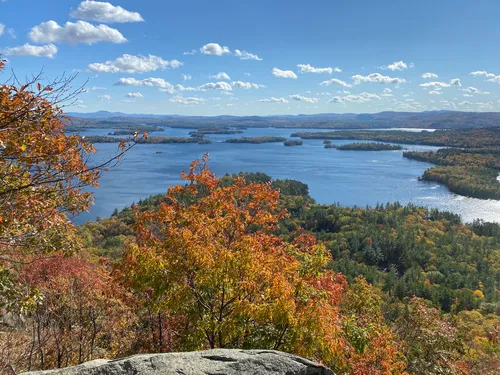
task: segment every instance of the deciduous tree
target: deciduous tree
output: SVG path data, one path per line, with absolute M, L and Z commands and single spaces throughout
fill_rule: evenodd
M 179 339 L 178 348 L 188 350 L 219 347 L 264 348 L 284 350 L 321 360 L 335 366 L 344 362 L 344 347 L 346 343 L 342 334 L 338 306 L 347 281 L 341 276 L 325 269 L 331 259 L 327 250 L 308 235 L 299 235 L 291 245 L 275 235 L 279 220 L 286 214 L 278 209 L 279 192 L 266 183 L 252 183 L 239 176 L 229 186 L 222 186 L 216 176 L 208 170 L 206 155 L 203 160 L 193 162 L 188 173 L 181 174 L 187 185 L 171 187 L 157 210 L 149 210 L 138 214 L 136 225 L 137 242 L 129 245 L 125 253 L 122 270 L 124 278 L 138 291 L 150 291 L 156 300 L 155 308 L 178 322 L 175 333 Z

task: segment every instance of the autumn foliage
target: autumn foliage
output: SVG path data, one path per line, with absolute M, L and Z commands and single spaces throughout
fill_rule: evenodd
M 124 257 L 122 272 L 135 289 L 151 292 L 156 299 L 156 310 L 167 312 L 170 319 L 178 323 L 175 335 L 178 339 L 178 348 L 190 350 L 217 347 L 270 348 L 293 351 L 319 358 L 333 356 L 342 344 L 337 306 L 346 284 L 342 276 L 323 270 L 331 259 L 324 247 L 317 245 L 311 236 L 300 236 L 294 244 L 285 243 L 274 234 L 279 218 L 285 214 L 278 209 L 278 193 L 267 184 L 247 183 L 242 177 L 226 188 L 219 186 L 219 180 L 208 169 L 204 159 L 201 164 L 197 161 L 192 164 L 189 173 L 181 175 L 188 185 L 172 187 L 157 211 L 148 211 L 140 214 L 137 224 L 137 243 L 129 245 Z
M 6 369 L 40 369 L 70 365 L 103 355 L 114 356 L 122 352 L 116 349 L 117 332 L 135 320 L 127 315 L 121 288 L 113 284 L 108 269 L 80 256 L 69 256 L 82 250 L 75 228 L 69 217 L 88 209 L 92 201 L 91 194 L 83 188 L 97 186 L 101 168 L 120 157 L 132 146 L 124 144 L 113 158 L 98 166 L 89 167 L 89 158 L 96 152 L 92 145 L 76 135 L 68 135 L 65 131 L 64 105 L 70 104 L 83 89 L 72 87 L 73 77 L 64 77 L 43 85 L 41 76 L 34 77 L 25 84 L 20 84 L 14 75 L 10 84 L 0 84 L 0 324 L 0 372 Z M 0 60 L 0 73 L 4 67 L 4 62 Z
M 73 98 L 69 82 L 52 85 L 41 85 L 35 77 L 32 82 L 21 86 L 13 85 L 0 85 L 0 256 L 12 258 L 27 250 L 38 253 L 65 248 L 70 249 L 74 242 L 66 236 L 71 227 L 66 214 L 75 214 L 87 209 L 91 202 L 90 193 L 82 191 L 84 186 L 96 186 L 99 170 L 87 168 L 87 157 L 95 151 L 91 144 L 82 142 L 79 136 L 65 134 L 62 118 L 62 111 L 57 104 Z
M 366 375 L 493 374 L 500 363 L 500 324 L 496 310 L 499 228 L 478 221 L 467 228 L 449 214 L 433 213 L 433 221 L 425 218 L 424 209 L 396 204 L 367 209 L 315 205 L 305 185 L 292 180 L 274 181 L 263 173 L 217 177 L 208 168 L 208 155 L 192 163 L 188 172 L 180 174 L 185 184 L 171 187 L 164 197 L 151 197 L 121 215 L 76 228 L 68 217 L 87 209 L 93 199 L 84 187 L 97 186 L 100 170 L 132 147 L 123 140 L 116 157 L 99 166 L 89 167 L 89 159 L 96 150 L 80 137 L 66 134 L 60 105 L 76 96 L 69 79 L 42 86 L 37 76 L 26 85 L 0 84 L 0 374 L 63 367 L 98 358 L 115 358 L 136 353 L 207 349 L 212 348 L 273 349 L 294 353 L 326 364 L 339 374 Z M 129 143 L 140 141 L 137 131 Z
M 348 290 L 345 277 L 327 269 L 332 260 L 328 251 L 309 234 L 297 232 L 293 243 L 287 242 L 275 234 L 280 220 L 288 214 L 279 209 L 279 192 L 267 184 L 247 182 L 243 177 L 236 178 L 231 185 L 221 184 L 219 179 L 207 169 L 206 157 L 200 162 L 194 161 L 188 172 L 181 175 L 188 184 L 171 188 L 158 209 L 139 213 L 136 224 L 137 241 L 129 244 L 125 253 L 121 270 L 126 280 L 133 289 L 153 297 L 147 300 L 150 307 L 170 321 L 171 332 L 164 333 L 175 340 L 167 344 L 177 350 L 192 350 L 208 348 L 265 348 L 287 351 L 318 360 L 342 371 L 352 370 L 355 374 L 398 374 L 404 371 L 404 363 L 388 327 L 383 327 L 380 303 L 374 308 L 378 313 L 374 317 L 349 306 L 349 319 L 341 315 L 341 306 Z M 348 334 L 349 320 L 360 326 L 357 332 L 365 338 L 363 345 Z
M 33 369 L 47 369 L 64 367 L 97 358 L 122 356 L 128 353 L 132 341 L 135 318 L 131 310 L 132 301 L 124 289 L 115 283 L 104 265 L 100 265 L 81 257 L 68 257 L 60 254 L 49 257 L 40 257 L 24 268 L 20 277 L 24 284 L 38 291 L 39 295 L 32 309 L 24 314 L 16 308 L 11 309 L 9 314 L 10 326 L 17 326 L 17 330 L 9 330 L 1 335 L 0 362 L 8 363 L 14 367 L 28 370 Z

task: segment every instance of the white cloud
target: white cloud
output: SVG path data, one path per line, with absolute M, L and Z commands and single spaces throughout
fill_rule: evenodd
M 342 97 L 339 96 L 335 96 L 331 98 L 328 102 L 328 103 L 343 104 L 344 102 Z
M 338 73 L 342 72 L 342 69 L 337 67 L 336 66 L 333 70 Z
M 432 90 L 437 91 L 441 90 L 443 88 L 447 88 L 453 86 L 457 87 L 461 87 L 461 81 L 459 78 L 455 78 L 449 81 L 449 83 L 445 82 L 436 81 L 428 82 L 418 85 L 426 89 L 428 88 Z
M 500 75 L 499 75 L 497 76 L 496 76 L 487 80 L 489 82 L 499 83 L 500 85 Z
M 208 55 L 214 55 L 221 56 L 225 54 L 229 54 L 231 53 L 230 49 L 226 46 L 222 46 L 217 43 L 210 43 L 206 44 L 200 48 L 200 53 Z
M 404 70 L 408 68 L 408 65 L 402 61 L 398 61 L 381 68 L 384 69 L 388 69 L 393 71 L 397 71 L 396 70 L 400 71 Z
M 200 54 L 220 56 L 230 54 L 240 58 L 240 60 L 254 60 L 260 61 L 264 60 L 257 55 L 243 50 L 235 49 L 233 52 L 228 46 L 222 46 L 217 43 L 207 43 L 199 49 Z M 189 52 L 184 52 L 184 55 L 192 55 L 197 53 L 196 49 Z
M 259 102 L 270 103 L 288 103 L 290 102 L 286 99 L 284 98 L 280 98 L 270 97 L 272 98 L 260 99 Z
M 175 87 L 176 90 L 183 91 L 201 91 L 196 87 L 187 87 L 180 84 L 177 84 Z
M 472 72 L 469 74 L 476 77 L 478 76 L 482 76 L 486 78 L 492 78 L 496 77 L 496 75 L 491 73 L 489 73 L 485 71 L 474 71 L 476 72 Z
M 5 55 L 10 56 L 19 56 L 23 55 L 30 56 L 45 57 L 54 58 L 58 51 L 57 47 L 53 44 L 49 44 L 41 46 L 37 46 L 26 43 L 25 45 L 15 47 L 7 48 L 4 52 Z
M 328 102 L 331 103 L 342 104 L 347 102 L 356 103 L 362 103 L 369 102 L 373 100 L 378 100 L 382 99 L 378 95 L 366 92 L 363 92 L 357 95 L 347 95 L 343 97 L 337 96 L 332 97 Z
M 128 41 L 118 30 L 111 28 L 106 25 L 93 25 L 84 21 L 78 21 L 74 23 L 68 22 L 63 26 L 58 25 L 55 21 L 48 21 L 32 28 L 28 35 L 31 41 L 38 43 L 64 43 L 71 44 L 84 43 L 90 45 L 99 42 L 124 43 Z
M 344 87 L 352 87 L 352 85 L 345 82 L 341 80 L 334 78 L 333 79 L 327 80 L 320 83 L 321 86 L 329 86 L 333 84 L 338 85 Z
M 160 57 L 152 55 L 147 56 L 123 54 L 124 55 L 114 60 L 101 63 L 92 63 L 88 65 L 88 69 L 93 72 L 110 73 L 124 72 L 129 73 L 142 73 L 154 71 L 161 69 L 163 70 L 169 68 L 177 68 L 184 64 L 176 60 L 164 60 Z
M 208 90 L 216 90 L 231 91 L 232 89 L 231 85 L 230 84 L 226 82 L 221 81 L 219 82 L 212 82 L 204 84 L 198 87 L 198 89 L 203 91 Z
M 227 73 L 223 72 L 219 72 L 218 74 L 214 75 L 210 75 L 209 77 L 210 79 L 225 80 L 231 80 L 231 79 Z
M 82 100 L 78 100 L 71 106 L 75 107 L 84 108 L 88 108 L 86 107 L 88 106 L 84 105 L 84 101 Z
M 286 78 L 297 79 L 297 76 L 293 71 L 289 70 L 282 70 L 278 68 L 274 67 L 272 71 L 272 73 L 275 77 Z
M 365 92 L 362 93 L 358 95 L 348 95 L 343 98 L 344 101 L 360 103 L 374 100 L 378 100 L 381 99 L 378 95 Z
M 428 92 L 430 93 L 428 94 L 433 95 L 441 95 L 442 93 L 442 92 L 434 90 Z
M 256 88 L 254 89 L 262 88 L 266 87 L 266 86 L 259 84 L 252 83 L 248 82 L 237 81 L 233 81 L 232 84 L 233 87 L 235 87 L 247 89 Z
M 4 32 L 5 28 L 5 25 L 0 23 L 0 36 L 2 36 Z
M 139 92 L 133 92 L 131 93 L 127 93 L 126 96 L 128 98 L 143 98 L 143 95 Z
M 108 2 L 88 1 L 88 0 L 80 3 L 77 9 L 70 13 L 71 17 L 78 19 L 109 23 L 143 22 L 144 20 L 139 13 L 128 11 L 119 6 L 114 6 Z
M 483 92 L 478 89 L 474 87 L 469 87 L 462 90 L 470 94 L 477 94 L 488 95 L 491 93 L 489 92 Z M 468 94 L 464 94 L 465 97 Z M 469 95 L 467 96 L 471 96 L 473 95 Z
M 392 90 L 389 88 L 384 88 L 383 91 L 383 93 L 392 93 Z
M 178 95 L 178 96 L 173 97 L 168 101 L 175 103 L 183 104 L 185 105 L 200 104 L 204 102 L 204 99 L 199 97 L 183 97 L 182 95 Z
M 445 82 L 433 81 L 434 82 L 430 82 L 424 83 L 419 85 L 420 87 L 429 88 L 436 90 L 437 89 L 450 87 L 450 84 Z
M 244 75 L 247 76 L 251 76 L 251 74 L 247 72 L 245 72 Z
M 368 83 L 390 84 L 394 84 L 398 85 L 402 83 L 406 82 L 406 80 L 401 78 L 395 77 L 384 76 L 379 73 L 373 73 L 367 76 L 357 75 L 352 76 L 352 80 L 353 79 L 355 84 Z
M 187 74 L 182 74 L 183 79 L 184 81 L 191 80 L 192 78 L 192 76 Z
M 469 87 L 464 89 L 463 90 L 463 91 L 471 93 L 480 93 L 480 90 L 474 87 Z
M 94 86 L 90 88 L 91 91 L 106 90 L 108 89 L 105 87 Z
M 183 52 L 183 55 L 193 55 L 197 53 L 198 51 L 194 49 L 192 51 L 188 52 Z
M 111 100 L 112 98 L 112 96 L 110 95 L 106 95 L 108 94 L 104 95 L 98 96 L 98 99 L 102 101 L 105 100 Z
M 181 91 L 197 91 L 218 90 L 222 90 L 223 95 L 224 94 L 232 94 L 228 91 L 232 91 L 232 87 L 228 82 L 220 81 L 218 82 L 210 82 L 197 87 L 187 87 L 180 84 L 177 84 L 175 87 L 176 90 Z M 247 87 L 245 88 L 250 88 L 255 86 L 250 86 L 252 87 Z M 238 86 L 241 87 L 243 86 Z M 254 87 L 257 88 L 259 87 Z
M 299 72 L 302 73 L 323 73 L 332 74 L 333 70 L 333 68 L 329 67 L 323 68 L 319 68 L 313 67 L 309 64 L 298 64 L 297 67 L 299 68 Z M 339 68 L 334 68 L 337 69 Z
M 296 94 L 294 95 L 290 95 L 290 98 L 296 101 L 301 101 L 314 104 L 319 102 L 319 100 L 318 98 L 310 97 L 306 97 Z
M 113 85 L 118 86 L 136 86 L 153 87 L 157 87 L 161 90 L 172 94 L 175 90 L 173 85 L 161 78 L 155 78 L 151 77 L 146 79 L 138 80 L 134 78 L 121 78 Z
M 238 57 L 240 57 L 241 60 L 253 60 L 262 61 L 263 59 L 256 55 L 248 52 L 246 51 L 241 51 L 237 49 L 234 50 L 234 55 Z
M 500 75 L 495 75 L 495 74 L 484 71 L 474 71 L 476 72 L 471 72 L 470 75 L 472 75 L 476 77 L 483 77 L 489 82 L 499 83 L 500 85 Z
M 434 79 L 438 78 L 438 75 L 433 73 L 428 72 L 421 75 L 421 77 L 425 79 Z

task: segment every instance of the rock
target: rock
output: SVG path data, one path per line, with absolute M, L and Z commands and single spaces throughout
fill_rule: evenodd
M 176 353 L 134 355 L 130 357 L 114 360 L 94 360 L 77 366 L 54 370 L 28 372 L 23 375 L 141 375 L 252 375 L 269 375 L 273 374 L 292 375 L 335 375 L 331 370 L 321 365 L 297 356 L 277 351 L 267 350 L 214 349 L 216 350 Z

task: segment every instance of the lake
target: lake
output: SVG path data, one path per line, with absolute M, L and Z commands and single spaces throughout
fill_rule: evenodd
M 488 221 L 500 222 L 500 201 L 482 200 L 459 196 L 448 191 L 446 187 L 435 183 L 418 181 L 418 177 L 432 165 L 402 157 L 402 151 L 342 151 L 334 149 L 325 149 L 321 140 L 303 140 L 303 146 L 285 147 L 282 143 L 250 144 L 223 143 L 224 139 L 245 136 L 276 136 L 289 137 L 291 133 L 298 131 L 327 131 L 322 129 L 253 128 L 236 135 L 209 135 L 205 137 L 214 143 L 208 145 L 188 144 L 139 144 L 127 153 L 119 164 L 101 176 L 99 189 L 94 189 L 95 203 L 90 210 L 73 219 L 78 224 L 101 217 L 109 217 L 115 208 L 121 209 L 150 195 L 166 192 L 169 185 L 181 183 L 179 172 L 187 169 L 193 159 L 201 158 L 204 153 L 209 153 L 211 170 L 220 176 L 228 173 L 249 172 L 263 172 L 277 179 L 295 179 L 308 184 L 311 196 L 319 203 L 325 204 L 338 203 L 348 206 L 372 206 L 378 203 L 396 202 L 409 203 L 459 214 L 466 223 L 478 218 Z M 117 144 L 95 144 L 98 152 L 94 160 L 95 164 L 117 152 Z M 168 128 L 161 132 L 153 132 L 152 136 L 164 136 L 187 137 L 191 129 Z M 439 147 L 404 145 L 409 151 L 435 151 Z M 107 135 L 113 129 L 89 129 L 81 135 Z M 335 141 L 331 143 L 338 145 L 353 141 Z

